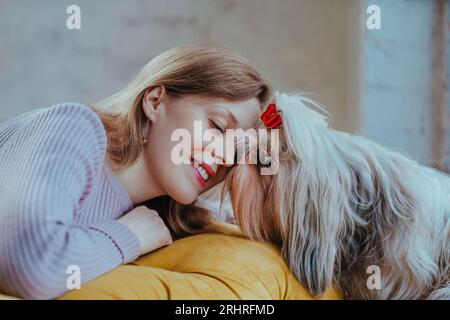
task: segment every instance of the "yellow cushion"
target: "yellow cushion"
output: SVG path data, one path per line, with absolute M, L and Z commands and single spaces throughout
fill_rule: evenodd
M 74 290 L 64 295 L 59 299 L 313 299 L 309 292 L 303 288 L 291 274 L 280 256 L 279 250 L 271 245 L 249 240 L 243 237 L 235 226 L 224 224 L 218 224 L 214 227 L 223 233 L 209 233 L 190 237 L 175 241 L 172 245 L 143 256 L 132 264 L 121 266 L 110 272 L 82 286 L 81 290 Z M 331 289 L 321 298 L 328 299 L 340 299 L 342 295 Z
M 5 295 L 0 293 L 0 300 L 17 300 L 19 299 L 11 296 L 9 296 Z

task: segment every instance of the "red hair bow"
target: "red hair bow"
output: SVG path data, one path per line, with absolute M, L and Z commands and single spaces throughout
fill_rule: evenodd
M 260 119 L 264 122 L 265 126 L 272 129 L 282 123 L 282 119 L 281 114 L 277 111 L 276 104 L 271 102 L 261 116 Z

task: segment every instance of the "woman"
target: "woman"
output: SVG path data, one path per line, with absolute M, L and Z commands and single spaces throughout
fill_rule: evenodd
M 197 196 L 223 179 L 228 169 L 225 165 L 201 163 L 202 170 L 192 164 L 176 165 L 171 161 L 171 133 L 178 128 L 187 128 L 192 134 L 194 121 L 201 121 L 209 126 L 220 130 L 251 127 L 271 93 L 268 85 L 256 70 L 245 60 L 228 50 L 208 47 L 192 46 L 168 50 L 149 62 L 126 88 L 92 107 L 70 102 L 26 113 L 0 124 L 0 292 L 25 298 L 44 299 L 56 297 L 69 289 L 66 282 L 72 270 L 79 270 L 82 284 L 122 264 L 132 261 L 141 255 L 171 243 L 171 234 L 158 213 L 142 205 L 146 201 L 157 199 L 168 206 L 167 219 L 174 229 L 192 231 L 205 225 L 206 221 L 201 213 L 190 209 Z M 198 150 L 192 150 L 194 155 L 205 150 Z

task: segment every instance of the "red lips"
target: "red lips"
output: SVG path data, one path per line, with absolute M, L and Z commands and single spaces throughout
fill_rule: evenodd
M 199 163 L 195 162 L 198 166 L 205 170 L 209 177 L 207 178 L 209 179 L 215 176 L 216 172 L 207 164 L 203 162 Z M 199 182 L 200 186 L 203 187 L 206 185 L 207 180 L 204 179 L 198 170 L 198 169 L 193 166 L 192 165 L 194 173 L 198 182 Z M 190 159 L 193 160 L 195 159 Z
M 207 164 L 202 162 L 203 163 L 199 163 L 200 166 L 203 167 L 208 174 L 211 179 L 214 175 L 215 177 L 216 172 Z

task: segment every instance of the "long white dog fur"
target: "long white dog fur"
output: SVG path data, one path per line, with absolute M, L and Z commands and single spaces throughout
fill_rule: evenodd
M 278 127 L 280 134 L 279 172 L 272 176 L 261 176 L 256 165 L 239 165 L 235 167 L 228 181 L 237 222 L 248 236 L 255 239 L 274 242 L 280 246 L 285 260 L 293 273 L 312 294 L 319 296 L 329 287 L 337 286 L 348 299 L 450 299 L 449 253 L 450 243 L 450 179 L 449 175 L 421 165 L 401 153 L 386 148 L 365 138 L 338 131 L 328 127 L 327 120 L 316 103 L 302 96 L 276 93 L 275 98 L 277 107 L 282 115 L 283 123 Z M 380 269 L 380 288 L 374 288 L 367 285 L 371 266 Z

